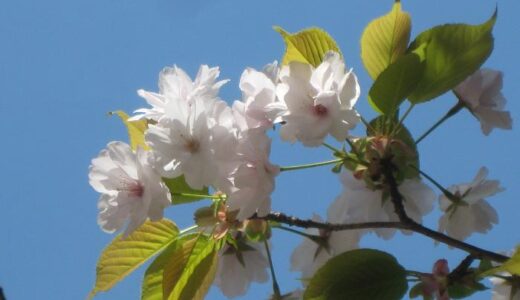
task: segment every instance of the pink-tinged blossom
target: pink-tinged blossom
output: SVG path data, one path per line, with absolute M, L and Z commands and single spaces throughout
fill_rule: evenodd
M 282 68 L 279 75 L 281 83 L 277 87 L 277 96 L 285 106 L 285 110 L 281 110 L 279 115 L 285 123 L 280 130 L 280 134 L 283 139 L 291 142 L 300 141 L 306 146 L 317 146 L 321 145 L 326 136 L 330 134 L 339 141 L 343 141 L 348 135 L 348 131 L 354 127 L 359 120 L 359 116 L 353 107 L 359 97 L 360 91 L 356 76 L 351 70 L 345 73 L 345 66 L 343 61 L 337 53 L 329 52 L 322 63 L 315 70 L 311 65 L 298 62 L 292 62 Z
M 484 198 L 492 196 L 503 190 L 497 180 L 486 180 L 488 173 L 487 168 L 482 167 L 472 182 L 458 185 L 451 186 L 447 190 L 459 200 L 455 201 L 450 200 L 446 195 L 439 196 L 440 207 L 444 214 L 439 220 L 439 231 L 445 232 L 450 236 L 460 240 L 464 240 L 475 232 L 485 233 L 491 229 L 493 225 L 498 223 L 498 216 L 494 208 L 490 206 Z
M 373 190 L 368 188 L 363 180 L 358 180 L 349 172 L 342 172 L 341 179 L 344 188 L 342 194 L 338 196 L 329 209 L 329 213 L 342 214 L 341 221 L 350 223 L 365 222 L 384 222 L 399 221 L 399 217 L 395 214 L 393 205 L 389 198 L 383 200 L 383 194 L 381 190 Z M 431 188 L 418 179 L 407 179 L 398 188 L 404 200 L 403 203 L 405 210 L 409 217 L 419 223 L 422 223 L 422 217 L 429 213 L 432 209 L 436 196 Z M 385 239 L 390 239 L 395 233 L 396 229 L 374 229 L 375 233 L 379 236 Z
M 243 117 L 243 122 L 240 123 L 241 130 L 254 129 L 267 129 L 273 127 L 273 115 L 272 110 L 268 109 L 269 105 L 275 104 L 276 100 L 276 89 L 275 84 L 265 73 L 257 71 L 251 68 L 247 68 L 242 74 L 239 85 L 242 92 L 242 101 L 236 101 L 233 105 L 234 110 Z
M 169 103 L 164 116 L 156 125 L 150 125 L 145 135 L 146 142 L 152 149 L 154 156 L 154 163 L 161 175 L 170 178 L 184 175 L 187 183 L 194 189 L 198 189 L 214 184 L 217 176 L 218 166 L 215 157 L 213 130 L 216 126 L 215 121 L 210 121 L 207 112 L 215 102 L 205 107 L 203 100 L 197 99 L 191 105 L 183 101 L 173 101 Z
M 291 271 L 298 271 L 302 273 L 301 277 L 304 283 L 314 275 L 316 271 L 326 263 L 331 258 L 344 252 L 358 248 L 361 235 L 359 230 L 329 231 L 312 228 L 306 230 L 306 233 L 321 238 L 321 243 L 305 238 L 300 245 L 296 247 L 291 256 Z M 332 216 L 329 212 L 328 222 L 339 224 L 340 220 L 335 218 L 337 214 L 333 213 Z M 318 215 L 314 215 L 312 219 L 317 222 L 322 221 Z
M 211 102 L 218 99 L 218 93 L 221 86 L 225 84 L 228 80 L 216 81 L 220 72 L 218 67 L 209 68 L 207 65 L 201 65 L 194 81 L 180 68 L 176 66 L 164 68 L 159 76 L 159 93 L 150 92 L 141 89 L 137 93 L 145 99 L 152 108 L 142 108 L 135 111 L 138 114 L 130 119 L 136 120 L 145 118 L 158 121 L 164 116 L 166 108 L 170 102 L 174 101 L 187 102 L 189 105 L 198 99 L 204 102 Z
M 218 286 L 224 295 L 229 298 L 237 297 L 245 294 L 252 282 L 264 283 L 268 280 L 267 268 L 270 266 L 262 243 L 253 243 L 242 240 L 239 244 L 241 249 L 237 250 L 233 246 L 227 245 L 220 251 L 217 270 L 214 283 Z
M 460 100 L 481 123 L 482 132 L 487 135 L 491 132 L 493 128 L 512 129 L 512 121 L 509 111 L 503 111 L 506 103 L 506 100 L 501 92 L 503 81 L 503 73 L 499 71 L 488 69 L 480 69 L 470 76 L 457 86 L 454 90 Z
M 236 155 L 226 168 L 228 174 L 220 175 L 227 180 L 220 180 L 220 185 L 216 187 L 227 194 L 227 203 L 229 211 L 239 210 L 237 219 L 242 220 L 250 217 L 256 213 L 260 216 L 265 216 L 270 212 L 271 206 L 271 195 L 275 186 L 275 177 L 279 174 L 280 170 L 278 166 L 272 164 L 269 160 L 271 141 L 262 131 L 248 131 L 242 133 L 236 148 Z
M 92 187 L 101 194 L 98 204 L 99 211 L 98 223 L 104 231 L 112 233 L 120 229 L 128 222 L 127 229 L 123 232 L 126 237 L 149 218 L 153 221 L 157 221 L 163 218 L 163 210 L 171 204 L 170 192 L 159 176 L 148 162 L 149 153 L 139 148 L 135 154 L 128 145 L 121 142 L 112 142 L 107 145 L 107 148 L 101 151 L 98 157 L 93 159 L 89 171 L 89 181 Z

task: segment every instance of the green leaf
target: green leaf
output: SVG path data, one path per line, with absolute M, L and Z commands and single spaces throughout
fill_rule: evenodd
M 145 144 L 144 134 L 145 130 L 146 132 L 147 126 L 147 120 L 132 121 L 128 121 L 129 116 L 125 112 L 121 111 L 110 112 L 110 116 L 114 114 L 120 117 L 123 122 L 127 128 L 131 147 L 134 151 L 139 146 L 146 150 L 150 148 Z
M 277 25 L 272 28 L 281 35 L 286 45 L 286 50 L 282 60 L 282 65 L 286 65 L 290 62 L 295 61 L 310 64 L 316 67 L 322 62 L 325 54 L 329 51 L 333 51 L 341 54 L 341 53 L 334 39 L 325 31 L 319 28 L 308 28 L 294 34 L 290 34 Z
M 491 53 L 493 48 L 493 41 L 492 30 L 496 20 L 496 12 L 487 22 L 479 25 L 457 24 L 448 24 L 432 28 L 420 34 L 411 44 L 408 51 L 412 52 L 421 47 L 425 47 L 426 58 L 424 75 L 415 90 L 409 97 L 411 103 L 418 103 L 426 101 L 436 97 L 452 89 L 470 75 L 479 69 Z
M 494 274 L 496 274 L 502 272 L 507 272 L 511 274 L 511 275 L 515 275 L 520 276 L 520 247 L 519 245 L 516 249 L 515 253 L 505 262 L 501 265 L 497 267 L 488 270 L 480 274 L 482 275 L 479 276 L 488 276 Z
M 369 102 L 374 109 L 380 113 L 387 115 L 393 115 L 400 105 L 415 88 L 420 81 L 424 70 L 424 62 L 418 54 L 414 53 L 409 53 L 388 66 L 377 78 L 373 84 L 369 92 Z
M 163 279 L 163 274 L 164 268 L 166 264 L 174 254 L 186 238 L 182 238 L 176 240 L 167 247 L 149 266 L 146 271 L 142 282 L 141 297 L 142 300 L 163 300 L 163 289 L 162 285 Z
M 164 299 L 177 300 L 202 300 L 208 291 L 213 281 L 217 266 L 217 260 L 218 248 L 214 240 L 210 239 L 202 234 L 193 235 L 193 238 L 185 240 L 172 254 L 164 268 L 163 277 L 163 291 Z
M 96 281 L 95 286 L 89 295 L 90 298 L 100 291 L 107 291 L 117 283 L 153 256 L 170 244 L 177 236 L 179 232 L 177 226 L 171 221 L 167 219 L 156 222 L 147 221 L 126 238 L 122 238 L 121 234 L 113 240 L 103 251 L 97 265 L 96 272 Z
M 396 2 L 389 13 L 372 21 L 366 28 L 363 33 L 361 39 L 361 57 L 365 67 L 372 79 L 378 78 L 379 74 L 406 52 L 410 37 L 411 25 L 411 19 L 408 13 L 402 11 L 400 2 Z
M 167 186 L 172 194 L 172 204 L 175 205 L 189 203 L 205 199 L 205 197 L 191 197 L 181 196 L 177 193 L 182 193 L 200 195 L 206 195 L 209 193 L 209 189 L 206 187 L 200 190 L 193 189 L 187 184 L 183 175 L 175 178 L 163 178 L 163 181 Z
M 401 299 L 405 294 L 408 288 L 405 270 L 392 255 L 378 250 L 368 249 L 358 249 L 343 253 L 329 260 L 324 266 L 319 269 L 309 283 L 304 295 L 305 300 L 331 299 L 382 300 L 386 300 Z

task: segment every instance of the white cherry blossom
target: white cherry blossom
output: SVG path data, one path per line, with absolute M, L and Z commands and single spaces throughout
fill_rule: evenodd
M 363 180 L 359 180 L 353 177 L 352 173 L 344 171 L 341 175 L 341 180 L 344 188 L 342 194 L 338 196 L 329 209 L 329 213 L 341 214 L 342 216 L 338 218 L 343 222 L 355 223 L 358 222 L 382 222 L 399 221 L 399 217 L 395 214 L 393 205 L 389 199 L 383 199 L 383 195 L 382 191 L 369 189 Z M 418 179 L 407 179 L 398 188 L 404 200 L 403 203 L 407 215 L 418 223 L 422 223 L 422 217 L 432 211 L 436 196 L 431 188 Z M 396 229 L 374 229 L 375 233 L 379 236 L 385 239 L 390 239 L 395 233 Z
M 484 198 L 492 196 L 504 190 L 500 186 L 499 181 L 493 180 L 486 180 L 488 173 L 487 168 L 482 167 L 472 182 L 458 185 L 451 186 L 447 190 L 459 199 L 457 203 L 452 201 L 445 195 L 439 196 L 440 207 L 444 214 L 439 220 L 439 231 L 445 232 L 450 236 L 460 240 L 464 240 L 474 232 L 485 233 L 491 229 L 493 225 L 498 222 L 498 216 L 494 208 L 490 206 Z
M 513 289 L 512 284 L 503 279 L 494 277 L 489 279 L 491 281 L 493 285 L 492 296 L 492 300 L 520 300 L 520 290 L 517 288 Z
M 153 149 L 155 165 L 161 174 L 166 177 L 171 178 L 184 175 L 187 183 L 194 189 L 200 189 L 206 186 L 210 186 L 215 182 L 218 170 L 218 167 L 214 157 L 213 132 L 208 117 L 204 103 L 199 98 L 190 105 L 183 101 L 173 101 L 168 104 L 165 116 L 155 125 L 150 125 L 145 135 L 145 139 L 148 145 Z
M 317 270 L 321 267 L 331 258 L 344 252 L 358 248 L 361 235 L 359 230 L 327 231 L 312 228 L 305 231 L 308 234 L 321 237 L 324 244 L 319 244 L 305 237 L 299 246 L 295 248 L 291 256 L 291 271 L 298 271 L 302 273 L 301 277 L 304 281 L 311 278 Z M 342 221 L 335 219 L 336 213 L 328 217 L 328 222 L 335 223 Z M 312 218 L 313 221 L 320 222 L 323 220 L 316 214 Z
M 263 244 L 247 242 L 242 238 L 242 250 L 238 251 L 230 245 L 226 245 L 221 251 L 214 283 L 218 286 L 224 295 L 229 298 L 233 298 L 245 294 L 252 282 L 264 283 L 268 280 L 267 268 L 270 266 L 264 250 Z M 241 256 L 242 263 L 238 257 Z
M 251 128 L 253 129 L 258 128 L 267 129 L 273 127 L 273 120 L 270 116 L 270 110 L 267 109 L 268 105 L 276 102 L 276 91 L 275 84 L 265 73 L 257 71 L 251 68 L 247 68 L 242 74 L 239 85 L 242 92 L 242 97 L 243 101 L 236 101 L 233 105 L 234 109 L 245 114 L 245 123 L 241 129 L 244 130 Z
M 454 90 L 458 97 L 476 118 L 480 121 L 482 131 L 486 136 L 491 132 L 493 128 L 512 129 L 512 121 L 509 111 L 503 111 L 506 103 L 506 100 L 501 92 L 503 81 L 503 73 L 499 71 L 488 69 L 480 69 L 460 83 Z
M 360 119 L 353 107 L 359 96 L 360 91 L 356 76 L 351 70 L 345 73 L 345 64 L 337 53 L 329 52 L 322 63 L 315 69 L 310 65 L 298 62 L 292 62 L 282 68 L 279 75 L 281 83 L 277 87 L 278 98 L 285 104 L 285 109 L 278 113 L 285 123 L 279 131 L 282 139 L 292 142 L 298 140 L 306 146 L 319 146 L 327 135 L 330 134 L 339 141 L 343 141 L 348 135 L 348 130 L 352 129 Z
M 143 90 L 138 90 L 138 94 L 145 99 L 152 108 L 142 108 L 135 111 L 137 114 L 129 120 L 136 120 L 145 118 L 157 121 L 165 115 L 165 110 L 169 103 L 173 101 L 178 101 L 192 103 L 197 99 L 201 99 L 206 102 L 211 102 L 218 98 L 218 93 L 221 86 L 225 84 L 229 80 L 216 81 L 220 72 L 218 67 L 209 68 L 207 65 L 201 65 L 194 81 L 180 68 L 176 66 L 164 68 L 159 76 L 159 93 L 156 93 Z
M 250 217 L 256 213 L 260 216 L 264 216 L 270 212 L 271 204 L 271 194 L 274 190 L 275 184 L 274 178 L 279 174 L 280 170 L 278 166 L 271 163 L 269 160 L 271 141 L 263 132 L 255 131 L 246 131 L 240 138 L 237 146 L 235 160 L 231 162 L 227 169 L 230 172 L 224 176 L 226 180 L 220 180 L 221 185 L 216 187 L 227 193 L 227 204 L 230 211 L 239 210 L 237 219 L 242 220 Z
M 112 142 L 107 145 L 107 148 L 101 151 L 98 157 L 93 159 L 89 171 L 89 181 L 92 187 L 101 194 L 98 204 L 99 211 L 98 223 L 104 231 L 112 233 L 120 229 L 128 222 L 124 235 L 126 236 L 135 230 L 149 217 L 153 222 L 162 219 L 164 209 L 171 204 L 170 192 L 159 176 L 148 162 L 149 153 L 139 148 L 135 154 L 128 145 L 121 142 Z

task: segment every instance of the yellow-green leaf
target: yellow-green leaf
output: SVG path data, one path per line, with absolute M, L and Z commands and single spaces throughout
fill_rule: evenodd
M 389 65 L 397 60 L 406 50 L 410 39 L 411 23 L 411 19 L 408 13 L 402 11 L 400 2 L 396 2 L 393 6 L 392 10 L 387 14 L 374 20 L 368 24 L 361 37 L 361 57 L 365 67 L 372 79 L 376 79 L 382 71 L 386 69 Z
M 121 111 L 116 111 L 109 114 L 115 114 L 120 117 L 123 122 L 127 128 L 129 136 L 130 144 L 133 150 L 136 150 L 137 146 L 139 146 L 147 151 L 148 147 L 145 143 L 144 137 L 144 133 L 147 128 L 147 121 L 145 120 L 132 121 L 128 121 L 129 116 L 125 112 Z
M 167 186 L 172 194 L 172 204 L 175 205 L 189 203 L 205 199 L 205 197 L 190 197 L 180 196 L 179 194 L 183 193 L 188 194 L 206 195 L 209 193 L 209 189 L 206 187 L 200 190 L 193 189 L 186 183 L 184 175 L 174 178 L 163 178 L 163 181 Z
M 293 34 L 291 34 L 278 26 L 274 26 L 274 30 L 280 33 L 286 45 L 286 50 L 282 60 L 282 65 L 286 65 L 290 62 L 295 61 L 310 64 L 316 67 L 322 62 L 325 54 L 329 51 L 333 51 L 341 54 L 341 53 L 334 39 L 325 31 L 319 28 L 309 28 Z
M 477 70 L 482 65 L 492 52 L 494 42 L 492 32 L 497 16 L 496 11 L 489 20 L 479 25 L 457 24 L 448 24 L 434 27 L 419 34 L 409 47 L 408 51 L 411 52 L 423 47 L 426 55 L 425 62 L 425 70 L 422 78 L 414 91 L 409 95 L 408 99 L 413 103 L 418 103 L 430 100 L 452 89 L 466 78 Z
M 165 265 L 163 273 L 163 298 L 173 300 L 202 300 L 211 286 L 216 271 L 217 263 L 216 264 L 218 250 L 214 241 L 203 235 L 199 234 L 190 239 L 188 239 L 178 246 L 171 256 L 169 261 Z
M 511 275 L 515 275 L 520 276 L 520 245 L 516 250 L 512 257 L 511 257 L 505 262 L 501 265 L 497 267 L 488 270 L 482 273 L 481 272 L 481 276 L 488 276 L 494 274 L 496 274 L 502 272 L 507 272 L 511 274 Z
M 144 276 L 142 284 L 141 297 L 142 300 L 163 300 L 163 274 L 165 266 L 178 250 L 186 240 L 193 239 L 193 235 L 189 235 L 184 237 L 176 239 L 174 242 L 167 246 L 165 250 L 153 261 L 147 269 Z
M 121 234 L 113 240 L 103 251 L 97 265 L 96 272 L 96 281 L 95 286 L 89 295 L 90 298 L 100 291 L 107 291 L 117 283 L 153 256 L 170 244 L 177 236 L 179 232 L 177 226 L 171 221 L 167 219 L 156 222 L 147 221 L 127 237 L 123 238 Z

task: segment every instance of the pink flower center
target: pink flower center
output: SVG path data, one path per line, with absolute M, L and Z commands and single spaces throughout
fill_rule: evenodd
M 324 106 L 320 104 L 313 106 L 313 113 L 318 117 L 322 118 L 327 116 L 328 114 L 328 109 Z
M 121 186 L 118 190 L 122 192 L 126 192 L 127 193 L 129 197 L 134 197 L 139 198 L 143 196 L 144 192 L 144 187 L 139 181 L 135 180 L 122 180 L 121 185 Z

